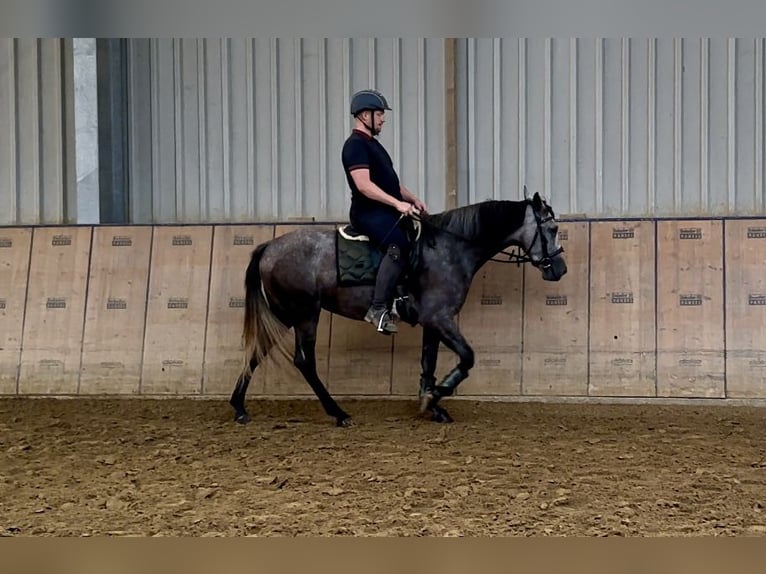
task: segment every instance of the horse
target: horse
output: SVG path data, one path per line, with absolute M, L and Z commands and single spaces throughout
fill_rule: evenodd
M 501 252 L 519 264 L 528 262 L 540 271 L 545 281 L 559 281 L 568 271 L 558 236 L 558 226 L 553 209 L 537 192 L 530 198 L 524 185 L 524 200 L 488 200 L 432 214 L 412 214 L 412 226 L 419 234 L 413 245 L 411 258 L 397 287 L 398 293 L 391 312 L 400 320 L 422 327 L 421 369 L 419 395 L 419 414 L 435 422 L 448 423 L 454 420 L 439 403 L 442 398 L 451 396 L 474 365 L 474 351 L 458 328 L 454 319 L 464 303 L 473 277 L 484 264 Z M 322 310 L 362 322 L 373 296 L 372 282 L 340 282 L 338 251 L 339 234 L 343 229 L 318 229 L 306 226 L 260 244 L 253 250 L 245 275 L 245 312 L 243 325 L 244 367 L 239 375 L 229 402 L 236 422 L 244 424 L 251 420 L 245 406 L 245 397 L 253 372 L 275 345 L 289 356 L 283 340 L 289 329 L 294 328 L 293 363 L 314 392 L 327 415 L 334 418 L 338 427 L 352 426 L 354 420 L 334 400 L 317 373 L 315 351 L 318 322 Z M 457 355 L 459 363 L 436 385 L 435 373 L 440 342 Z M 362 235 L 370 254 L 367 261 L 380 262 L 381 251 Z M 517 249 L 515 253 L 505 252 L 510 247 Z M 345 231 L 353 232 L 349 223 Z

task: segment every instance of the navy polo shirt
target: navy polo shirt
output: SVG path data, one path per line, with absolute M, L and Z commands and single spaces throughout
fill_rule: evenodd
M 351 210 L 361 212 L 383 208 L 389 208 L 378 202 L 370 199 L 360 192 L 351 176 L 353 170 L 361 168 L 368 168 L 370 172 L 370 180 L 377 185 L 385 192 L 401 201 L 400 180 L 394 169 L 391 157 L 377 139 L 355 128 L 345 142 L 342 149 L 342 160 L 348 184 L 351 190 Z

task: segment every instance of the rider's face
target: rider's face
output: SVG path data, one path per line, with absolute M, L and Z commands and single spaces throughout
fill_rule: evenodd
M 374 126 L 378 132 L 381 130 L 385 121 L 385 111 L 374 111 L 373 118 L 374 116 Z
M 375 132 L 379 133 L 381 131 L 382 127 L 385 122 L 385 111 L 380 111 L 376 110 L 370 115 L 369 111 L 364 113 L 368 116 L 365 118 L 373 128 Z

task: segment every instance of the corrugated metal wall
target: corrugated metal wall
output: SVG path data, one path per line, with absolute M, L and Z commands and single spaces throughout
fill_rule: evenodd
M 71 60 L 72 40 L 22 38 L 0 38 L 0 224 L 66 223 L 76 210 L 76 206 L 67 205 L 67 189 L 73 188 L 74 136 L 71 127 L 73 123 L 73 108 L 71 100 Z
M 443 209 L 445 192 L 444 125 L 444 39 L 283 39 L 257 38 L 253 39 L 161 39 L 131 40 L 128 47 L 129 121 L 129 182 L 131 197 L 131 218 L 133 222 L 264 221 L 313 216 L 319 220 L 347 218 L 348 194 L 339 152 L 351 126 L 348 108 L 350 95 L 359 88 L 376 87 L 385 93 L 394 109 L 380 139 L 392 155 L 404 183 L 429 203 L 432 209 Z
M 490 197 L 518 197 L 523 183 L 550 196 L 559 212 L 596 216 L 758 214 L 764 209 L 764 39 L 459 39 L 456 63 L 458 204 Z M 130 222 L 269 221 L 312 215 L 320 220 L 346 218 L 348 195 L 339 160 L 340 147 L 350 127 L 347 99 L 354 90 L 372 85 L 386 92 L 395 107 L 381 139 L 392 154 L 406 184 L 426 199 L 433 211 L 444 208 L 452 163 L 446 153 L 451 124 L 445 117 L 445 39 L 287 39 L 257 38 L 253 39 L 131 39 L 128 43 L 128 101 Z M 78 204 L 75 175 L 74 117 L 71 39 L 0 39 L 0 224 L 76 223 Z
M 584 213 L 592 216 L 746 214 L 761 213 L 764 207 L 764 39 L 518 39 L 464 39 L 458 43 L 458 98 L 459 202 L 520 197 L 523 183 L 532 191 L 544 191 L 561 213 Z

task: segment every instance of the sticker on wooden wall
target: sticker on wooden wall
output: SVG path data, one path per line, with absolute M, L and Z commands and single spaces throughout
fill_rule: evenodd
M 658 241 L 657 266 L 657 305 L 658 309 L 657 330 L 657 387 L 659 396 L 698 397 L 724 397 L 724 323 L 722 221 L 661 221 L 657 223 Z
M 65 395 L 76 394 L 78 390 L 90 248 L 91 227 L 57 227 L 53 228 L 36 228 L 33 233 L 32 248 L 19 380 L 19 394 Z
M 214 231 L 204 371 L 203 393 L 207 395 L 231 395 L 244 363 L 242 344 L 242 332 L 245 308 L 244 278 L 252 253 L 257 246 L 273 237 L 274 229 L 271 225 L 223 225 L 215 227 Z M 258 367 L 248 389 L 248 394 L 262 394 L 265 377 L 264 370 Z
M 32 237 L 32 229 L 0 229 L 0 395 L 16 393 L 22 340 L 23 324 Z
M 588 390 L 587 372 L 588 324 L 588 264 L 588 224 L 581 222 L 561 222 L 559 228 L 560 243 L 564 247 L 568 273 L 558 282 L 543 281 L 540 271 L 528 264 L 525 270 L 522 383 L 522 393 L 526 395 L 586 395 Z
M 141 394 L 167 394 L 192 395 L 201 393 L 201 385 L 212 240 L 212 228 L 204 226 L 156 226 L 154 230 L 145 334 L 141 386 Z
M 655 230 L 653 221 L 635 222 L 592 222 L 591 227 L 590 350 L 589 394 L 595 396 L 652 396 L 656 394 L 655 317 Z
M 726 379 L 727 398 L 766 398 L 766 306 L 766 224 L 766 220 L 730 220 L 725 223 L 726 234 Z
M 80 386 L 80 394 L 135 394 L 139 393 L 146 309 L 148 277 L 152 235 L 152 227 L 144 226 L 130 227 L 94 227 L 84 332 Z

